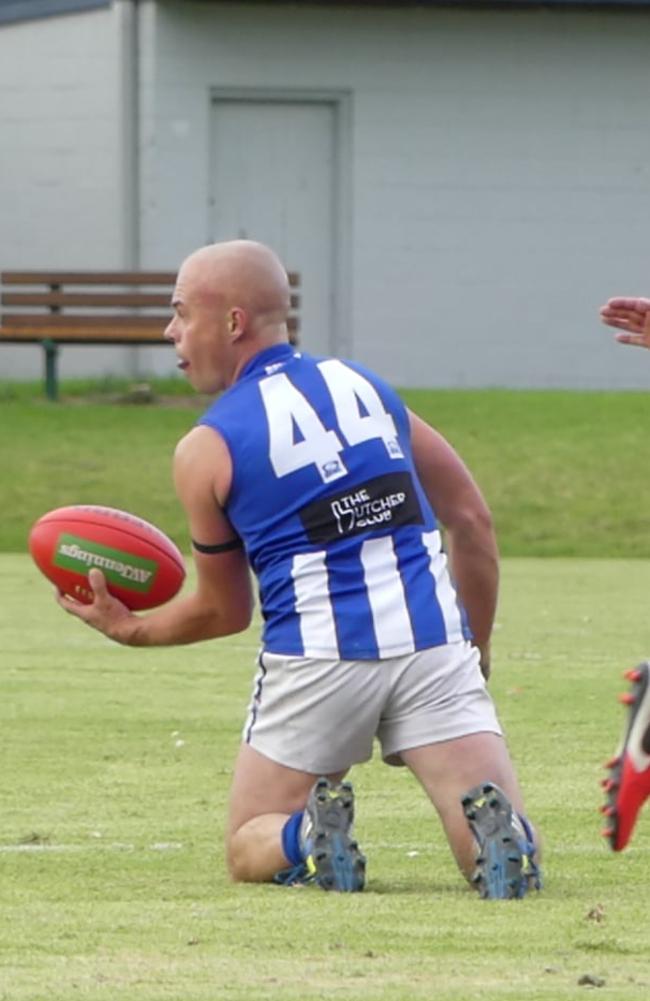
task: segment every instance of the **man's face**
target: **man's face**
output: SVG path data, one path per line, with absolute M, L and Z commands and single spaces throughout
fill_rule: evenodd
M 190 267 L 179 272 L 172 300 L 174 315 L 165 331 L 165 337 L 173 343 L 178 357 L 178 366 L 198 392 L 213 394 L 229 386 L 232 363 L 230 356 L 231 345 L 228 330 L 228 313 L 224 301 L 218 292 L 208 291 L 200 281 L 195 268 Z

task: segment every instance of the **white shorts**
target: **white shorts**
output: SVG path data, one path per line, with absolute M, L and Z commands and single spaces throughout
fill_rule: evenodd
M 371 758 L 374 738 L 379 739 L 383 758 L 390 764 L 403 764 L 400 751 L 485 731 L 503 733 L 480 669 L 478 649 L 466 642 L 427 649 L 401 657 L 370 661 L 316 660 L 261 652 L 248 716 L 243 732 L 243 740 L 260 753 L 284 766 L 319 775 L 342 771 Z

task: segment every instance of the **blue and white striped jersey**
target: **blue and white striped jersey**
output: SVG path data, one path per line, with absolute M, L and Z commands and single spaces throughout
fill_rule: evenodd
M 215 428 L 223 437 L 232 455 L 233 480 L 225 511 L 243 541 L 258 582 L 264 623 L 263 644 L 268 652 L 317 658 L 380 659 L 469 638 L 467 623 L 449 575 L 437 522 L 416 474 L 411 451 L 408 414 L 398 395 L 380 378 L 362 366 L 332 358 L 315 358 L 284 344 L 264 350 L 249 361 L 237 382 L 216 400 L 198 422 Z

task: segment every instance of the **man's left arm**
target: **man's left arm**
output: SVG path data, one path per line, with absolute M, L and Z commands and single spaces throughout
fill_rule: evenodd
M 481 665 L 484 676 L 488 677 L 490 670 L 490 641 L 497 605 L 499 578 L 499 553 L 490 511 L 473 477 L 455 450 L 440 434 L 411 412 L 410 417 L 413 453 L 417 471 L 424 490 L 436 514 L 446 531 L 449 553 L 450 567 L 460 599 L 467 612 L 475 643 L 481 654 Z

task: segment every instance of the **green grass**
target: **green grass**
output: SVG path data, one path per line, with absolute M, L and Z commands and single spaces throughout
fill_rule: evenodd
M 643 498 L 647 492 L 650 466 L 650 393 L 617 392 L 525 391 L 500 390 L 496 391 L 411 391 L 405 394 L 411 407 L 448 437 L 474 473 L 493 510 L 502 551 L 506 555 L 545 556 L 650 556 L 650 520 Z
M 447 436 L 472 470 L 492 508 L 503 555 L 526 556 L 650 557 L 650 519 L 645 501 L 650 465 L 650 393 L 488 391 L 409 391 L 404 394 L 408 404 Z M 170 385 L 179 393 L 183 383 L 173 379 L 154 386 L 165 395 L 165 404 L 132 406 L 86 400 L 107 400 L 101 385 L 73 384 L 73 391 L 84 389 L 83 396 L 67 395 L 63 404 L 50 404 L 32 395 L 0 401 L 0 453 L 2 461 L 0 551 L 23 552 L 29 527 L 38 516 L 53 507 L 73 503 L 101 503 L 128 509 L 156 523 L 186 549 L 188 542 L 184 517 L 171 489 L 171 457 L 176 440 L 191 427 L 203 404 L 189 395 L 167 395 Z
M 85 502 L 125 507 L 155 522 L 187 549 L 186 524 L 171 487 L 171 456 L 175 443 L 200 413 L 201 403 L 181 392 L 182 382 L 154 385 L 165 403 L 129 407 L 116 402 L 127 386 L 113 382 L 64 384 L 64 403 L 48 404 L 30 387 L 0 385 L 0 552 L 2 762 L 0 771 L 0 1001 L 169 1001 L 307 1001 L 337 998 L 353 1001 L 563 1000 L 585 998 L 585 974 L 606 981 L 599 997 L 620 1001 L 645 1000 L 650 988 L 646 893 L 650 848 L 650 814 L 641 817 L 631 848 L 620 856 L 609 853 L 599 837 L 600 765 L 618 741 L 624 713 L 615 702 L 622 670 L 650 654 L 650 619 L 647 608 L 650 520 L 646 514 L 650 451 L 650 395 L 635 393 L 415 391 L 405 394 L 410 405 L 444 433 L 470 465 L 493 508 L 501 545 L 504 561 L 502 595 L 494 638 L 492 687 L 532 815 L 544 834 L 546 887 L 539 899 L 494 904 L 479 901 L 462 885 L 429 804 L 404 770 L 387 769 L 377 760 L 352 772 L 358 795 L 358 833 L 369 858 L 367 893 L 348 898 L 310 890 L 232 886 L 224 874 L 222 842 L 228 787 L 254 668 L 258 628 L 231 640 L 157 651 L 121 649 L 62 613 L 24 550 L 29 527 L 40 514 L 58 505 Z
M 9 1001 L 123 999 L 127 1001 L 308 1001 L 323 998 L 351 1001 L 464 1001 L 468 998 L 560 1001 L 584 997 L 583 975 L 604 979 L 603 998 L 631 1001 L 649 996 L 650 962 L 647 946 L 647 873 L 650 860 L 650 817 L 641 817 L 631 848 L 618 857 L 599 838 L 600 763 L 615 747 L 624 717 L 615 700 L 621 673 L 650 650 L 646 564 L 639 560 L 506 560 L 494 650 L 493 690 L 532 815 L 544 834 L 546 890 L 536 899 L 499 903 L 482 902 L 463 886 L 428 802 L 406 771 L 386 768 L 377 759 L 353 771 L 358 797 L 358 835 L 369 858 L 367 892 L 353 897 L 268 886 L 233 886 L 224 875 L 222 844 L 227 791 L 254 668 L 257 627 L 239 637 L 188 648 L 145 651 L 119 648 L 61 613 L 27 555 L 0 555 L 0 606 L 3 610 L 3 668 L 0 685 L 3 758 L 0 782 L 0 997 Z
M 73 401 L 117 402 L 133 393 L 134 388 L 148 386 L 155 395 L 173 396 L 178 399 L 195 396 L 194 391 L 187 381 L 180 376 L 158 377 L 150 379 L 145 377 L 137 382 L 130 378 L 122 376 L 108 375 L 99 378 L 89 377 L 63 380 L 58 385 L 59 401 L 64 404 Z M 0 402 L 24 401 L 43 402 L 46 400 L 43 382 L 4 380 L 0 379 Z
M 172 456 L 176 441 L 191 427 L 199 412 L 186 407 L 122 406 L 103 404 L 60 405 L 41 403 L 12 402 L 0 406 L 0 446 L 3 475 L 0 491 L 4 513 L 0 530 L 0 551 L 24 551 L 30 526 L 42 513 L 59 506 L 80 503 L 96 503 L 125 509 L 153 521 L 186 548 L 188 543 L 184 516 L 173 491 L 171 472 Z

